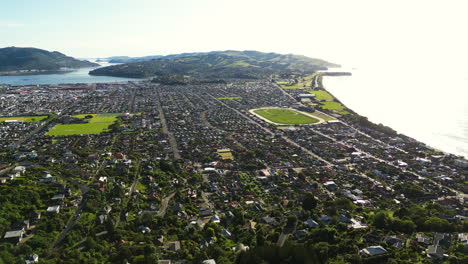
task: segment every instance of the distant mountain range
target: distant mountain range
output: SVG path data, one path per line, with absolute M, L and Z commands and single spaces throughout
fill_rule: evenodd
M 0 72 L 25 71 L 30 71 L 34 70 L 43 71 L 53 71 L 60 70 L 64 68 L 76 68 L 93 67 L 100 66 L 98 64 L 87 61 L 82 61 L 65 55 L 56 51 L 50 52 L 45 50 L 33 48 L 7 47 L 5 48 L 0 48 Z
M 289 72 L 296 72 L 307 73 L 340 66 L 320 59 L 315 59 L 300 55 L 270 53 L 266 53 L 255 51 L 230 51 L 216 51 L 204 53 L 186 53 L 163 56 L 150 56 L 133 58 L 123 56 L 106 58 L 111 62 L 126 62 L 125 64 L 115 65 L 96 69 L 90 72 L 91 75 L 100 75 L 124 77 L 141 78 L 178 74 L 185 75 L 206 77 L 249 78 L 257 78 L 276 73 Z

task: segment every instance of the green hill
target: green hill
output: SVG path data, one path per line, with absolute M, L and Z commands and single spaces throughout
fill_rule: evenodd
M 82 61 L 65 55 L 56 51 L 50 52 L 45 50 L 34 48 L 5 47 L 7 48 L 0 48 L 0 71 L 10 71 L 31 70 L 52 71 L 59 70 L 62 68 L 78 68 L 99 66 L 98 64 L 87 61 Z
M 286 72 L 295 72 L 308 73 L 320 70 L 325 70 L 329 67 L 337 67 L 337 65 L 318 59 L 309 58 L 305 56 L 289 54 L 285 55 L 274 53 L 266 53 L 255 51 L 215 51 L 206 53 L 191 53 L 171 55 L 146 61 L 137 62 L 111 66 L 97 69 L 90 72 L 91 75 L 101 75 L 137 78 L 179 74 L 180 75 L 188 75 L 202 77 L 212 77 L 251 78 L 263 77 L 270 74 Z

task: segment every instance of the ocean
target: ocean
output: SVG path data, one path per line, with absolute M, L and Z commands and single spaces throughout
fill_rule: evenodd
M 142 79 L 126 78 L 106 76 L 94 76 L 87 74 L 92 70 L 96 68 L 107 66 L 114 65 L 106 62 L 96 62 L 102 66 L 91 68 L 82 68 L 72 71 L 64 73 L 50 74 L 25 75 L 5 76 L 0 76 L 0 84 L 24 85 L 33 84 L 48 84 L 71 83 L 93 83 L 114 82 L 131 81 L 140 80 Z
M 375 123 L 381 123 L 394 129 L 398 132 L 407 135 L 436 149 L 468 158 L 468 72 L 467 67 L 429 67 L 432 65 L 413 65 L 405 67 L 378 67 L 374 65 L 369 67 L 330 69 L 330 71 L 351 71 L 353 76 L 324 77 L 323 83 L 326 89 L 330 92 L 349 108 Z

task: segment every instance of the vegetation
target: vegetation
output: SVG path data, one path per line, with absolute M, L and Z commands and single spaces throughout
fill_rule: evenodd
M 2 122 L 10 120 L 16 120 L 26 122 L 38 122 L 43 120 L 49 117 L 47 116 L 18 116 L 14 117 L 0 117 L 0 122 Z
M 176 75 L 187 75 L 212 78 L 228 77 L 235 78 L 256 78 L 268 76 L 275 73 L 296 71 L 301 72 L 307 72 L 311 73 L 319 70 L 323 70 L 337 65 L 322 60 L 309 58 L 304 56 L 296 55 L 284 55 L 273 53 L 264 53 L 256 51 L 222 51 L 220 52 L 199 53 L 172 55 L 150 60 L 106 67 L 96 69 L 90 72 L 91 75 L 102 75 L 141 78 L 155 76 Z
M 113 125 L 118 119 L 114 116 L 102 116 L 95 114 L 83 114 L 73 116 L 87 121 L 86 123 L 78 124 L 58 124 L 48 131 L 46 135 L 55 136 L 71 135 L 90 134 L 96 134 L 104 132 L 109 131 L 111 125 Z M 88 117 L 91 116 L 91 118 Z
M 332 110 L 336 110 L 341 111 L 345 109 L 345 108 L 341 103 L 333 101 L 326 101 L 328 102 L 323 102 L 323 106 L 322 107 L 323 109 Z
M 292 89 L 302 89 L 306 88 L 305 86 L 297 85 L 285 85 L 283 86 L 282 87 L 282 88 L 287 90 Z
M 316 119 L 293 110 L 287 109 L 260 109 L 253 111 L 257 114 L 273 122 L 283 124 L 310 124 L 320 122 Z
M 309 93 L 313 94 L 317 97 L 314 98 L 319 101 L 323 101 L 322 100 L 326 101 L 330 101 L 334 99 L 334 98 L 331 94 L 326 91 L 322 90 L 317 90 L 319 91 L 310 91 Z
M 48 71 L 59 70 L 64 67 L 69 68 L 95 67 L 100 65 L 86 61 L 81 61 L 65 55 L 57 51 L 51 52 L 45 50 L 33 48 L 8 47 L 0 49 L 0 71 L 36 70 L 46 70 Z

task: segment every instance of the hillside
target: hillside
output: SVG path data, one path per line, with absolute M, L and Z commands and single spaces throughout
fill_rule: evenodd
M 285 55 L 273 53 L 266 53 L 255 51 L 217 51 L 206 53 L 191 53 L 170 55 L 150 60 L 106 67 L 96 69 L 90 72 L 91 75 L 101 75 L 138 78 L 176 74 L 207 77 L 257 78 L 275 73 L 288 72 L 312 72 L 320 70 L 325 70 L 329 67 L 337 67 L 337 65 L 318 59 L 314 59 L 299 55 Z
M 65 55 L 56 51 L 50 52 L 45 50 L 34 48 L 7 47 L 0 49 L 0 72 L 13 71 L 29 70 L 52 71 L 59 70 L 62 68 L 78 68 L 99 66 L 98 64 L 87 61 L 82 61 Z

